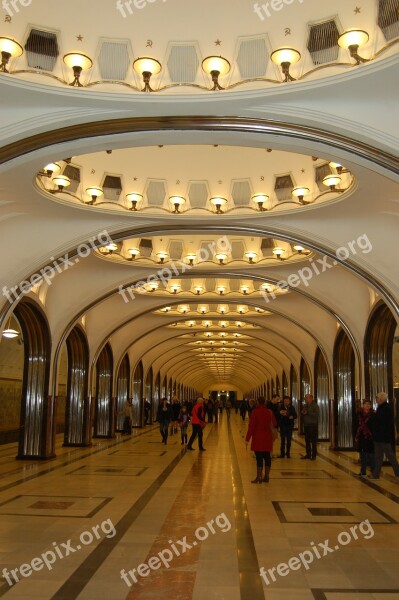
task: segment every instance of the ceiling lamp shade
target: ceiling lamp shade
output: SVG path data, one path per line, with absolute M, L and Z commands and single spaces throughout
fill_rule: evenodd
M 142 90 L 144 92 L 154 92 L 150 85 L 150 80 L 152 76 L 160 73 L 162 69 L 162 66 L 160 62 L 150 57 L 142 57 L 135 60 L 133 64 L 133 67 L 136 72 L 143 77 L 144 87 Z
M 52 181 L 58 186 L 58 190 L 62 192 L 64 188 L 65 188 L 71 185 L 71 180 L 67 177 L 63 175 L 58 175 L 55 177 L 53 177 Z
M 171 196 L 169 199 L 170 203 L 174 206 L 174 214 L 179 214 L 180 212 L 180 207 L 184 205 L 185 201 L 185 199 L 183 197 L 179 196 Z
M 130 260 L 134 260 L 140 253 L 140 250 L 137 248 L 130 248 L 128 251 L 129 256 L 130 254 Z
M 323 180 L 323 184 L 328 187 L 330 187 L 330 191 L 334 191 L 336 187 L 341 181 L 341 177 L 336 175 L 327 175 Z
M 86 192 L 91 198 L 90 204 L 93 204 L 99 197 L 103 196 L 104 193 L 102 188 L 98 187 L 90 187 L 86 189 Z
M 136 211 L 137 209 L 137 205 L 143 200 L 143 196 L 139 194 L 135 193 L 130 193 L 126 195 L 126 199 L 132 203 L 131 208 L 131 210 Z
M 332 168 L 336 169 L 336 170 L 339 176 L 340 175 L 344 172 L 344 168 L 342 164 L 334 162 L 330 162 L 329 165 Z
M 186 259 L 188 262 L 190 266 L 193 266 L 194 264 L 195 259 L 196 261 L 197 255 L 195 253 L 189 253 L 186 257 Z
M 77 53 L 69 53 L 65 55 L 63 59 L 65 64 L 69 67 L 73 69 L 74 75 L 74 80 L 70 84 L 70 86 L 75 87 L 83 87 L 80 81 L 80 77 L 83 70 L 88 70 L 93 66 L 93 62 L 90 57 L 84 54 L 76 52 Z
M 202 68 L 206 74 L 211 75 L 214 86 L 210 91 L 223 90 L 224 88 L 220 86 L 219 81 L 219 77 L 223 76 L 228 74 L 231 68 L 229 61 L 221 56 L 208 56 L 203 60 L 202 64 Z
M 222 213 L 221 207 L 227 204 L 227 199 L 226 199 L 222 197 L 212 197 L 210 201 L 216 208 L 217 215 Z
M 264 206 L 264 205 L 267 201 L 269 198 L 269 196 L 264 194 L 257 194 L 253 196 L 252 195 L 252 200 L 257 204 L 260 211 L 265 211 L 266 209 Z
M 273 253 L 278 259 L 282 259 L 282 256 L 285 252 L 286 251 L 282 248 L 278 247 L 273 249 Z
M 18 337 L 20 334 L 18 331 L 8 327 L 8 328 L 3 331 L 2 336 L 6 338 L 11 339 Z
M 297 197 L 301 203 L 303 203 L 304 197 L 308 195 L 309 195 L 310 191 L 309 188 L 305 187 L 297 187 L 292 190 L 292 195 L 293 197 Z
M 196 286 L 194 289 L 195 293 L 198 295 L 200 295 L 204 290 L 205 289 L 201 286 Z M 201 308 L 201 312 L 203 312 L 202 309 Z M 205 311 L 203 311 L 206 312 L 206 308 Z
M 227 254 L 225 253 L 217 253 L 215 256 L 217 260 L 218 260 L 220 265 L 222 265 L 224 264 L 224 260 L 227 259 Z
M 249 286 L 245 285 L 242 285 L 240 289 L 241 292 L 245 295 L 247 295 L 249 292 Z
M 51 178 L 53 175 L 57 175 L 61 170 L 61 166 L 57 163 L 50 163 L 44 167 L 44 172 L 46 173 L 47 177 Z
M 250 252 L 246 252 L 245 255 L 248 259 L 250 264 L 253 264 L 254 260 L 257 256 L 257 253 L 253 251 L 248 251 Z
M 303 246 L 299 245 L 294 245 L 294 250 L 299 253 L 297 254 L 302 254 L 304 252 L 305 248 Z
M 227 289 L 223 286 L 219 286 L 218 285 L 217 290 L 220 295 L 224 295 L 224 294 L 226 290 Z
M 21 45 L 13 39 L 6 37 L 0 37 L 0 47 L 1 57 L 0 72 L 9 73 L 7 66 L 10 58 L 17 58 L 23 54 L 23 49 Z
M 173 294 L 177 294 L 178 292 L 181 288 L 182 287 L 178 284 L 173 284 L 171 287 L 171 289 L 173 293 Z
M 369 60 L 359 56 L 358 51 L 359 47 L 366 44 L 369 40 L 369 35 L 366 31 L 362 30 L 353 29 L 347 31 L 340 35 L 338 39 L 338 43 L 340 47 L 344 48 L 349 50 L 351 57 L 355 59 L 358 66 L 361 63 L 369 62 Z
M 272 52 L 270 59 L 277 65 L 281 66 L 283 74 L 285 78 L 284 82 L 295 81 L 295 78 L 292 77 L 290 73 L 290 66 L 298 62 L 301 58 L 300 52 L 292 48 L 281 48 Z
M 165 261 L 169 256 L 169 255 L 166 251 L 162 251 L 157 253 L 157 256 L 160 260 L 160 264 L 163 264 Z

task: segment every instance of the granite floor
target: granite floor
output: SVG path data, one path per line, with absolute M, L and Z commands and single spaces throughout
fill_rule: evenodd
M 59 437 L 56 460 L 46 462 L 16 462 L 16 445 L 0 446 L 0 553 L 1 563 L 0 596 L 12 600 L 31 598 L 45 600 L 116 600 L 123 599 L 156 600 L 170 597 L 179 600 L 399 600 L 399 486 L 390 467 L 384 467 L 380 481 L 370 481 L 356 477 L 359 470 L 355 453 L 330 452 L 327 444 L 320 444 L 317 461 L 302 460 L 303 437 L 295 438 L 290 459 L 274 459 L 269 484 L 251 485 L 256 469 L 253 454 L 243 441 L 247 424 L 233 414 L 229 422 L 224 414 L 218 424 L 208 425 L 205 431 L 205 452 L 186 452 L 177 435 L 170 437 L 166 446 L 161 443 L 157 426 L 152 426 L 112 440 L 95 440 L 91 448 L 63 448 Z

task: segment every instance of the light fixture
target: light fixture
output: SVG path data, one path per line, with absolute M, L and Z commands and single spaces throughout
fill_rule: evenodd
M 189 327 L 192 327 L 196 325 L 196 322 L 194 321 L 190 321 L 187 323 Z
M 148 284 L 148 288 L 150 291 L 151 292 L 156 292 L 159 286 L 159 283 L 156 281 L 150 281 L 152 282 Z
M 80 81 L 80 77 L 83 70 L 89 70 L 93 65 L 93 61 L 87 55 L 80 53 L 76 52 L 66 54 L 63 58 L 65 64 L 69 67 L 73 69 L 74 75 L 74 80 L 70 84 L 71 87 L 83 87 Z
M 132 203 L 131 206 L 131 210 L 136 211 L 137 211 L 137 205 L 143 200 L 143 196 L 140 194 L 134 193 L 130 193 L 126 195 L 126 199 Z
M 351 57 L 355 59 L 357 65 L 364 63 L 369 62 L 369 60 L 359 56 L 358 51 L 359 47 L 366 44 L 369 40 L 369 35 L 366 31 L 353 29 L 345 32 L 339 36 L 338 41 L 339 46 L 349 50 Z
M 209 321 L 205 321 L 204 324 L 205 327 L 207 328 L 211 326 L 212 324 L 213 323 Z
M 291 192 L 293 197 L 297 197 L 301 203 L 304 203 L 304 197 L 306 196 L 310 193 L 310 189 L 306 187 L 295 187 Z
M 324 176 L 323 183 L 324 185 L 331 188 L 329 190 L 334 191 L 337 185 L 341 182 L 341 177 L 339 176 L 333 175 L 329 175 L 325 177 Z
M 181 311 L 184 315 L 185 314 L 189 311 L 189 307 L 187 306 L 183 306 L 181 307 Z
M 295 78 L 292 77 L 290 73 L 290 68 L 291 64 L 297 63 L 301 58 L 300 52 L 292 48 L 282 48 L 272 52 L 270 59 L 277 65 L 281 65 L 283 74 L 285 78 L 284 82 L 295 81 Z
M 219 84 L 219 77 L 223 76 L 228 74 L 231 68 L 229 61 L 221 56 L 207 56 L 202 62 L 202 68 L 206 74 L 211 75 L 214 86 L 211 90 L 213 91 L 225 89 Z
M 206 314 L 207 310 L 207 308 L 205 307 L 201 307 L 200 310 L 201 314 Z
M 253 251 L 249 251 L 245 253 L 245 255 L 248 259 L 250 264 L 252 264 L 254 263 L 254 259 L 257 257 L 257 253 Z
M 99 196 L 100 197 L 103 196 L 104 193 L 102 188 L 96 187 L 90 187 L 86 189 L 86 193 L 91 197 L 91 204 L 95 202 Z
M 299 245 L 294 245 L 294 250 L 298 252 L 298 254 L 302 254 L 305 249 L 303 246 Z
M 171 287 L 171 289 L 173 293 L 173 294 L 177 294 L 178 292 L 181 288 L 182 287 L 178 284 L 173 284 Z
M 63 175 L 58 175 L 51 180 L 58 186 L 58 191 L 62 192 L 64 188 L 69 186 L 70 184 L 71 186 L 71 180 L 67 177 Z
M 217 292 L 218 291 L 220 295 L 224 295 L 224 294 L 226 290 L 227 289 L 223 286 L 218 286 L 217 288 Z
M 273 249 L 273 253 L 278 259 L 283 260 L 282 256 L 285 252 L 286 251 L 282 248 L 278 247 Z
M 197 257 L 195 253 L 191 253 L 186 256 L 186 260 L 187 260 L 190 266 L 194 266 L 194 262 Z
M 196 286 L 194 289 L 195 293 L 198 295 L 200 295 L 203 291 L 204 288 L 201 286 Z
M 2 332 L 2 336 L 8 339 L 13 339 L 19 336 L 20 332 L 16 330 L 11 327 L 11 319 L 12 317 L 10 316 L 8 323 L 6 327 Z
M 51 163 L 47 165 L 46 165 L 43 170 L 46 174 L 48 178 L 51 178 L 53 175 L 57 175 L 61 170 L 61 166 L 57 163 Z
M 169 254 L 167 252 L 163 251 L 157 253 L 157 256 L 160 260 L 160 264 L 164 264 L 165 260 L 168 258 Z
M 173 196 L 169 198 L 170 203 L 174 206 L 174 211 L 172 211 L 176 214 L 179 214 L 180 210 L 179 211 L 180 207 L 181 206 L 185 203 L 185 199 L 183 197 L 179 196 Z
M 129 255 L 130 253 L 130 259 L 128 260 L 135 260 L 136 257 L 140 254 L 140 250 L 137 248 L 130 248 L 128 251 Z
M 238 310 L 239 314 L 244 314 L 245 312 L 245 308 L 243 306 L 239 306 L 241 307 L 238 307 Z
M 267 201 L 269 198 L 269 196 L 264 194 L 257 194 L 253 196 L 252 195 L 252 200 L 257 204 L 260 211 L 264 211 L 268 210 L 264 207 L 264 205 Z
M 152 92 L 155 91 L 151 88 L 150 83 L 151 76 L 159 74 L 162 69 L 161 63 L 155 59 L 148 57 L 142 57 L 135 60 L 133 64 L 133 68 L 138 74 L 143 76 L 144 88 L 141 90 L 144 92 Z
M 271 288 L 269 284 L 265 283 L 264 283 L 260 286 L 260 290 L 261 288 L 262 290 L 267 292 L 268 293 L 272 292 L 271 291 Z
M 340 175 L 344 173 L 348 173 L 350 172 L 349 170 L 344 168 L 340 163 L 332 162 L 330 162 L 329 165 L 330 167 L 335 169 L 336 170 L 338 175 Z
M 106 250 L 111 254 L 118 249 L 118 248 L 117 244 L 113 243 L 110 244 L 106 246 Z
M 17 58 L 23 54 L 23 49 L 21 45 L 13 39 L 6 37 L 0 37 L 0 45 L 1 57 L 0 72 L 9 73 L 7 66 L 10 58 Z
M 222 214 L 222 212 L 221 207 L 227 204 L 227 199 L 226 199 L 222 197 L 212 197 L 210 201 L 216 208 L 216 213 L 218 214 Z
M 240 289 L 243 294 L 246 295 L 248 294 L 249 290 L 249 286 L 245 285 L 242 285 Z
M 223 253 L 217 253 L 215 256 L 217 260 L 218 260 L 220 265 L 222 265 L 224 264 L 224 260 L 227 258 L 227 254 Z

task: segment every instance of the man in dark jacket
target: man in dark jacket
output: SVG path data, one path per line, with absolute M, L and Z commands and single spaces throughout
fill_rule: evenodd
M 394 427 L 393 414 L 390 406 L 388 403 L 388 395 L 384 392 L 379 392 L 376 397 L 378 406 L 375 415 L 372 428 L 375 453 L 375 467 L 371 479 L 379 479 L 383 461 L 384 453 L 394 469 L 395 477 L 399 479 L 399 466 L 395 452 L 392 446 L 394 442 Z
M 304 429 L 306 448 L 306 455 L 300 458 L 305 459 L 310 459 L 315 460 L 317 455 L 318 426 L 319 408 L 314 399 L 313 395 L 307 394 L 305 397 L 305 406 L 301 411 L 303 418 Z
M 280 433 L 281 437 L 280 458 L 284 458 L 285 457 L 290 458 L 291 443 L 295 420 L 297 419 L 297 414 L 295 409 L 292 405 L 290 396 L 284 396 L 283 403 L 280 407 Z

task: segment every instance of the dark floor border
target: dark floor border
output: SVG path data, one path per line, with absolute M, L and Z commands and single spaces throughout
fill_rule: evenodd
M 373 524 L 384 525 L 397 524 L 398 522 L 371 502 L 359 501 L 322 501 L 316 500 L 312 501 L 306 500 L 282 500 L 278 501 L 272 501 L 272 504 L 281 523 L 288 524 L 295 523 L 316 525 L 321 524 L 339 524 L 343 525 L 350 524 L 357 524 L 359 520 L 353 521 L 288 521 L 284 514 L 279 502 L 287 503 L 302 503 L 306 504 L 310 503 L 325 504 L 364 504 L 368 506 L 389 522 L 383 523 L 369 520 L 369 522 Z
M 399 594 L 399 588 L 393 589 L 371 589 L 367 588 L 363 589 L 344 589 L 334 588 L 328 589 L 312 588 L 311 591 L 315 600 L 328 600 L 326 593 L 327 594 L 333 593 L 336 594 L 363 594 L 395 594 L 393 593 Z

